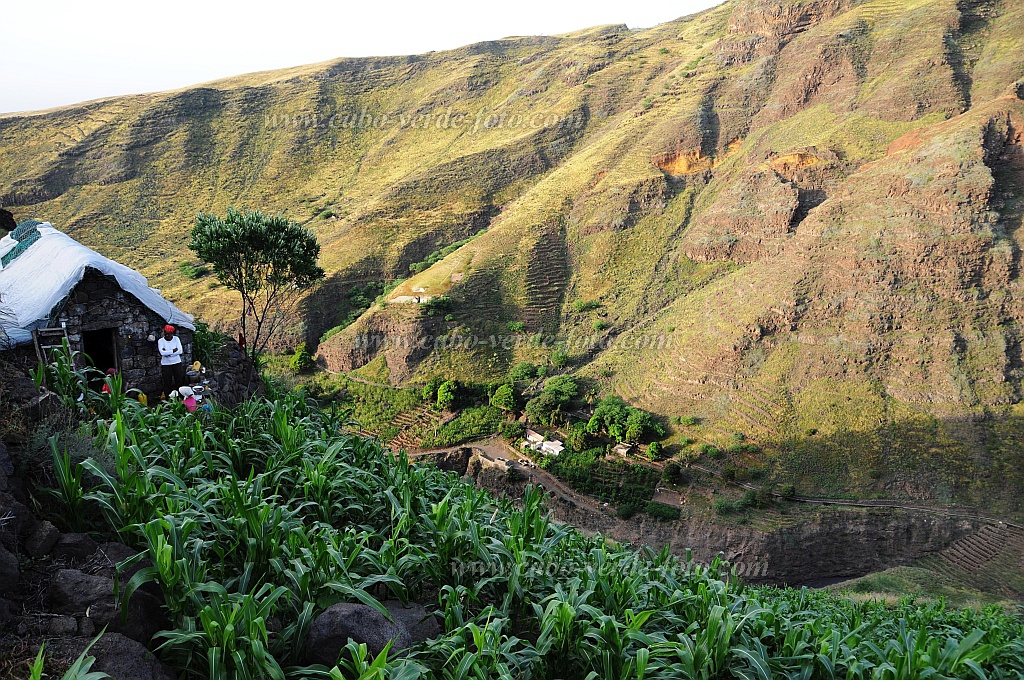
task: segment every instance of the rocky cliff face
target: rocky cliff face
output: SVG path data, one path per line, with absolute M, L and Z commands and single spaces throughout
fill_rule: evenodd
M 219 289 L 184 281 L 166 267 L 168 251 L 185 260 L 186 226 L 197 211 L 236 205 L 283 211 L 316 229 L 334 290 L 411 275 L 390 296 L 447 295 L 452 307 L 425 324 L 414 313 L 378 306 L 319 348 L 323 364 L 342 371 L 384 355 L 393 381 L 415 383 L 435 374 L 478 381 L 501 379 L 517 361 L 545 362 L 557 345 L 568 351 L 579 376 L 663 415 L 698 415 L 703 424 L 685 436 L 720 445 L 738 431 L 763 444 L 771 474 L 808 490 L 962 500 L 1012 512 L 1021 509 L 1021 378 L 1019 267 L 1024 184 L 1020 131 L 1024 125 L 1024 5 L 994 0 L 739 0 L 641 32 L 614 25 L 557 37 L 506 39 L 423 56 L 348 60 L 234 79 L 177 92 L 114 99 L 35 115 L 0 117 L 0 202 L 18 218 L 40 215 L 70 229 L 77 238 L 141 269 L 170 295 L 190 295 L 189 308 L 215 318 L 233 302 Z M 329 294 L 309 305 L 294 329 L 313 342 L 345 316 Z M 410 335 L 428 335 L 425 347 L 382 350 L 360 344 L 368 331 L 408 345 Z M 542 342 L 517 341 L 518 323 Z M 444 247 L 486 231 L 448 253 Z

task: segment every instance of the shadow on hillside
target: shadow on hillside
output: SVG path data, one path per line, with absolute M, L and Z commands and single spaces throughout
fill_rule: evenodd
M 1018 514 L 1024 507 L 1024 416 L 988 413 L 974 416 L 942 418 L 919 414 L 866 431 L 846 431 L 823 435 L 808 430 L 801 437 L 778 443 L 774 466 L 774 478 L 781 480 L 794 480 L 801 494 L 815 496 L 899 499 L 910 502 L 966 505 L 991 514 Z

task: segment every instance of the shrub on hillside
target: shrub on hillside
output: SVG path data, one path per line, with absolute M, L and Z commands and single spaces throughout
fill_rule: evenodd
M 601 304 L 597 301 L 589 301 L 577 300 L 572 303 L 573 310 L 580 313 L 599 308 Z
M 646 453 L 648 458 L 651 462 L 658 460 L 662 453 L 662 446 L 659 442 L 655 441 L 648 445 Z
M 301 342 L 297 347 L 290 361 L 290 367 L 292 371 L 298 374 L 303 374 L 311 372 L 315 366 L 315 361 L 308 350 L 305 342 Z
M 646 437 L 659 437 L 664 435 L 664 428 L 648 412 L 632 407 L 619 397 L 614 395 L 609 395 L 600 401 L 587 425 L 588 431 L 594 434 L 604 433 L 614 439 L 621 441 L 637 442 Z
M 624 503 L 617 506 L 616 510 L 616 514 L 619 519 L 626 520 L 630 519 L 643 509 L 643 505 L 636 503 Z
M 509 441 L 513 441 L 524 437 L 526 428 L 521 422 L 513 420 L 507 422 L 502 425 L 500 432 L 503 437 Z
M 669 484 L 678 484 L 682 470 L 682 466 L 676 461 L 669 461 L 665 466 L 662 473 L 662 480 Z
M 512 380 L 518 382 L 532 380 L 536 374 L 536 366 L 529 362 L 525 361 L 517 364 L 510 370 L 509 376 Z
M 681 515 L 681 509 L 667 505 L 662 503 L 651 501 L 646 504 L 645 511 L 648 515 L 655 519 L 671 521 L 679 519 Z
M 431 376 L 429 381 L 423 386 L 421 394 L 424 401 L 431 404 L 435 402 L 437 398 L 438 389 L 445 380 L 440 376 Z
M 451 408 L 455 401 L 457 393 L 457 384 L 453 381 L 449 380 L 441 383 L 437 390 L 436 407 L 442 410 L 446 410 Z
M 700 454 L 714 460 L 720 459 L 723 455 L 720 449 L 710 444 L 702 444 L 699 449 Z
M 514 411 L 517 407 L 517 396 L 514 387 L 510 384 L 505 383 L 497 387 L 490 399 L 491 405 L 504 411 Z
M 463 408 L 456 417 L 444 425 L 434 434 L 426 436 L 420 444 L 425 447 L 437 447 L 452 446 L 498 433 L 504 424 L 504 417 L 501 411 L 491 406 Z
M 178 264 L 179 273 L 187 279 L 193 280 L 201 278 L 209 273 L 209 268 L 203 264 L 196 265 L 188 262 L 182 262 Z

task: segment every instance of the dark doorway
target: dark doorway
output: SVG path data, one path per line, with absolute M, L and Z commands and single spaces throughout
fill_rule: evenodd
M 119 369 L 116 339 L 116 328 L 105 328 L 88 331 L 84 331 L 82 335 L 83 350 L 91 365 L 104 373 L 111 368 Z

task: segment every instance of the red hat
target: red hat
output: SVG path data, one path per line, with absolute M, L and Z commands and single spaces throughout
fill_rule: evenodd
M 176 328 L 172 325 L 168 324 L 167 326 L 166 324 L 163 330 L 166 332 L 170 333 L 174 333 Z

